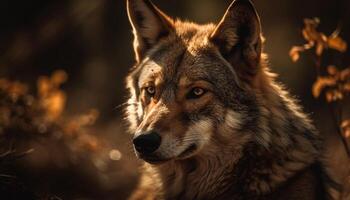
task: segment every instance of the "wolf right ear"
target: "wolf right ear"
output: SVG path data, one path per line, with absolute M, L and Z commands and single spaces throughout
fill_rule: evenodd
M 134 39 L 134 49 L 137 63 L 141 61 L 147 51 L 161 38 L 167 35 L 173 28 L 173 20 L 156 7 L 151 1 L 147 0 L 127 0 L 127 9 L 129 20 L 131 24 L 133 29 Z
M 212 34 L 211 39 L 218 48 L 221 53 L 231 64 L 242 79 L 251 79 L 257 73 L 261 55 L 261 38 L 260 34 L 261 30 L 260 20 L 254 7 L 250 0 L 234 0 L 227 10 L 224 16 Z

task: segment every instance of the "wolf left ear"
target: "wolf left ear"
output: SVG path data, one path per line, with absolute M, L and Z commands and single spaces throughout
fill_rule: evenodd
M 260 20 L 256 11 L 252 3 L 248 0 L 235 0 L 229 7 L 224 16 L 212 34 L 211 39 L 215 45 L 217 45 L 221 53 L 230 63 L 235 69 L 240 78 L 249 79 L 257 73 L 261 55 L 261 36 L 260 38 L 261 29 Z
M 129 20 L 131 24 L 133 29 L 134 39 L 134 49 L 136 56 L 136 61 L 139 63 L 147 51 L 161 38 L 167 35 L 173 28 L 173 20 L 156 7 L 151 1 L 147 0 L 127 0 L 127 9 Z

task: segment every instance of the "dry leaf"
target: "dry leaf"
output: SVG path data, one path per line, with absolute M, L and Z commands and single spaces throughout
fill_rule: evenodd
M 316 98 L 318 98 L 320 95 L 323 89 L 328 86 L 335 86 L 337 82 L 336 79 L 335 79 L 331 77 L 318 77 L 317 81 L 313 84 L 312 91 L 313 96 Z
M 340 72 L 340 80 L 343 81 L 349 80 L 350 82 L 350 67 L 349 67 L 345 69 Z
M 295 62 L 299 60 L 300 56 L 299 52 L 304 51 L 304 49 L 298 46 L 294 46 L 294 48 L 293 46 L 289 53 L 289 55 L 291 58 L 293 62 Z
M 337 50 L 341 52 L 345 52 L 347 48 L 347 44 L 340 36 L 339 38 L 339 33 L 340 31 L 338 29 L 335 31 L 328 37 L 323 33 L 318 31 L 317 28 L 320 22 L 319 18 L 315 18 L 311 19 L 307 18 L 305 19 L 304 20 L 304 27 L 302 31 L 302 34 L 304 38 L 307 42 L 308 43 L 303 46 L 294 46 L 289 53 L 289 54 L 291 58 L 295 63 L 299 58 L 300 51 L 301 52 L 315 46 L 315 53 L 318 57 L 322 55 L 324 50 L 328 48 L 331 48 Z M 309 48 L 304 48 L 307 46 Z
M 342 100 L 344 96 L 343 95 L 342 91 L 338 90 L 334 90 L 334 94 L 335 96 L 334 101 L 338 100 Z
M 349 138 L 350 138 L 350 119 L 346 119 L 348 120 L 344 120 L 341 125 L 342 131 L 344 135 L 344 137 Z
M 15 102 L 18 100 L 19 96 L 21 96 L 27 94 L 28 90 L 28 87 L 24 84 L 20 82 L 16 81 L 12 82 L 5 79 L 0 79 L 0 89 L 6 91 L 9 95 L 10 96 L 12 101 Z
M 317 43 L 316 48 L 316 55 L 321 56 L 323 52 L 324 48 L 324 44 L 322 43 Z
M 345 93 L 346 92 L 350 92 L 350 82 L 346 83 L 345 83 L 343 88 L 344 88 Z
M 342 128 L 350 128 L 350 119 L 346 119 L 348 120 L 344 120 L 341 125 Z
M 42 76 L 41 78 L 40 76 L 37 82 L 37 84 L 38 94 L 40 98 L 44 98 L 44 97 L 48 96 L 49 92 L 52 88 L 50 82 L 50 81 L 47 76 Z
M 306 18 L 308 19 L 304 19 L 304 22 L 305 26 L 303 30 L 302 31 L 303 37 L 309 42 L 315 42 L 319 40 L 320 38 L 320 33 L 315 29 L 318 27 L 319 23 L 320 22 L 318 18 L 310 19 Z
M 329 65 L 327 68 L 328 73 L 331 75 L 333 75 L 333 76 L 338 74 L 338 69 L 333 65 Z
M 314 97 L 319 97 L 322 91 L 322 90 L 326 89 L 325 94 L 327 102 L 331 102 L 335 101 L 342 100 L 346 94 L 350 92 L 350 68 L 345 69 L 341 71 L 338 70 L 336 66 L 332 65 L 327 66 L 327 71 L 329 75 L 330 76 L 319 77 L 313 86 L 312 91 Z
M 40 104 L 46 113 L 46 119 L 51 122 L 56 120 L 60 117 L 63 112 L 66 102 L 66 94 L 59 88 L 61 84 L 65 82 L 66 81 L 68 76 L 67 75 L 63 70 L 57 70 L 52 74 L 51 78 L 44 76 L 40 77 L 37 82 L 38 91 L 38 95 L 40 99 Z
M 58 87 L 59 86 L 65 82 L 67 81 L 68 77 L 67 73 L 65 71 L 61 70 L 58 70 L 54 72 L 51 77 L 51 83 L 56 86 Z
M 325 95 L 326 97 L 326 101 L 328 102 L 332 102 L 334 98 L 334 95 L 332 91 L 327 91 Z
M 326 91 L 326 98 L 327 102 L 331 102 L 343 99 L 343 94 L 338 90 L 330 90 Z
M 64 92 L 60 91 L 56 91 L 52 93 L 51 94 L 51 95 L 45 99 L 44 104 L 46 110 L 47 118 L 51 121 L 57 120 L 61 115 L 63 112 L 66 102 L 66 96 Z
M 338 36 L 334 36 L 336 37 L 329 37 L 327 41 L 328 47 L 339 51 L 341 52 L 345 52 L 347 48 L 347 43 L 341 38 Z

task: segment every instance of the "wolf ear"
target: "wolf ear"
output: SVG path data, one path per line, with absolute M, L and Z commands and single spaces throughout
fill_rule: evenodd
M 133 29 L 134 39 L 134 49 L 136 56 L 136 61 L 140 62 L 147 50 L 148 50 L 161 38 L 167 35 L 173 28 L 173 20 L 156 7 L 151 1 L 147 0 L 127 0 L 127 10 L 129 19 Z
M 252 3 L 248 0 L 235 0 L 229 7 L 224 16 L 212 34 L 211 39 L 218 48 L 221 53 L 230 63 L 235 69 L 240 78 L 246 79 L 250 79 L 257 73 L 261 55 L 261 38 L 260 34 L 261 30 L 260 20 L 256 11 Z

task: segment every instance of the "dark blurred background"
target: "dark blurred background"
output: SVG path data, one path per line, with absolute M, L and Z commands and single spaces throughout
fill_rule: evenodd
M 122 155 L 110 163 L 108 169 L 101 167 L 101 161 L 92 162 L 91 167 L 79 166 L 83 163 L 71 164 L 69 174 L 65 173 L 66 166 L 61 167 L 56 163 L 48 168 L 44 163 L 39 166 L 33 164 L 23 165 L 20 169 L 23 187 L 27 187 L 41 198 L 76 199 L 125 199 L 137 182 L 139 162 L 135 159 L 130 140 L 131 136 L 127 133 L 120 106 L 126 99 L 127 94 L 124 88 L 124 79 L 134 62 L 132 43 L 133 38 L 127 17 L 124 0 L 35 0 L 29 1 L 9 0 L 2 0 L 0 4 L 0 78 L 23 81 L 35 89 L 38 76 L 49 75 L 57 69 L 65 69 L 69 79 L 63 86 L 68 98 L 65 111 L 68 116 L 94 108 L 100 112 L 99 117 L 93 128 L 94 136 L 106 139 L 114 153 L 118 152 Z M 264 35 L 266 39 L 265 50 L 269 55 L 272 71 L 279 74 L 278 81 L 282 82 L 299 100 L 324 135 L 334 135 L 335 125 L 330 118 L 330 113 L 324 100 L 314 98 L 311 93 L 311 87 L 316 78 L 313 58 L 310 53 L 303 54 L 297 63 L 293 63 L 288 54 L 291 47 L 305 43 L 301 33 L 304 18 L 319 17 L 321 22 L 319 30 L 329 35 L 338 27 L 341 27 L 341 36 L 350 43 L 350 0 L 255 0 L 256 8 L 260 14 Z M 218 22 L 231 2 L 230 0 L 154 0 L 155 4 L 171 16 L 200 23 Z M 345 53 L 330 51 L 324 55 L 323 66 L 332 63 L 343 69 L 350 65 L 350 50 Z M 47 158 L 65 157 L 64 153 L 58 150 Z M 55 173 L 43 173 L 51 170 L 55 170 Z M 74 178 L 78 173 L 81 178 Z M 80 167 L 87 172 L 81 172 Z

